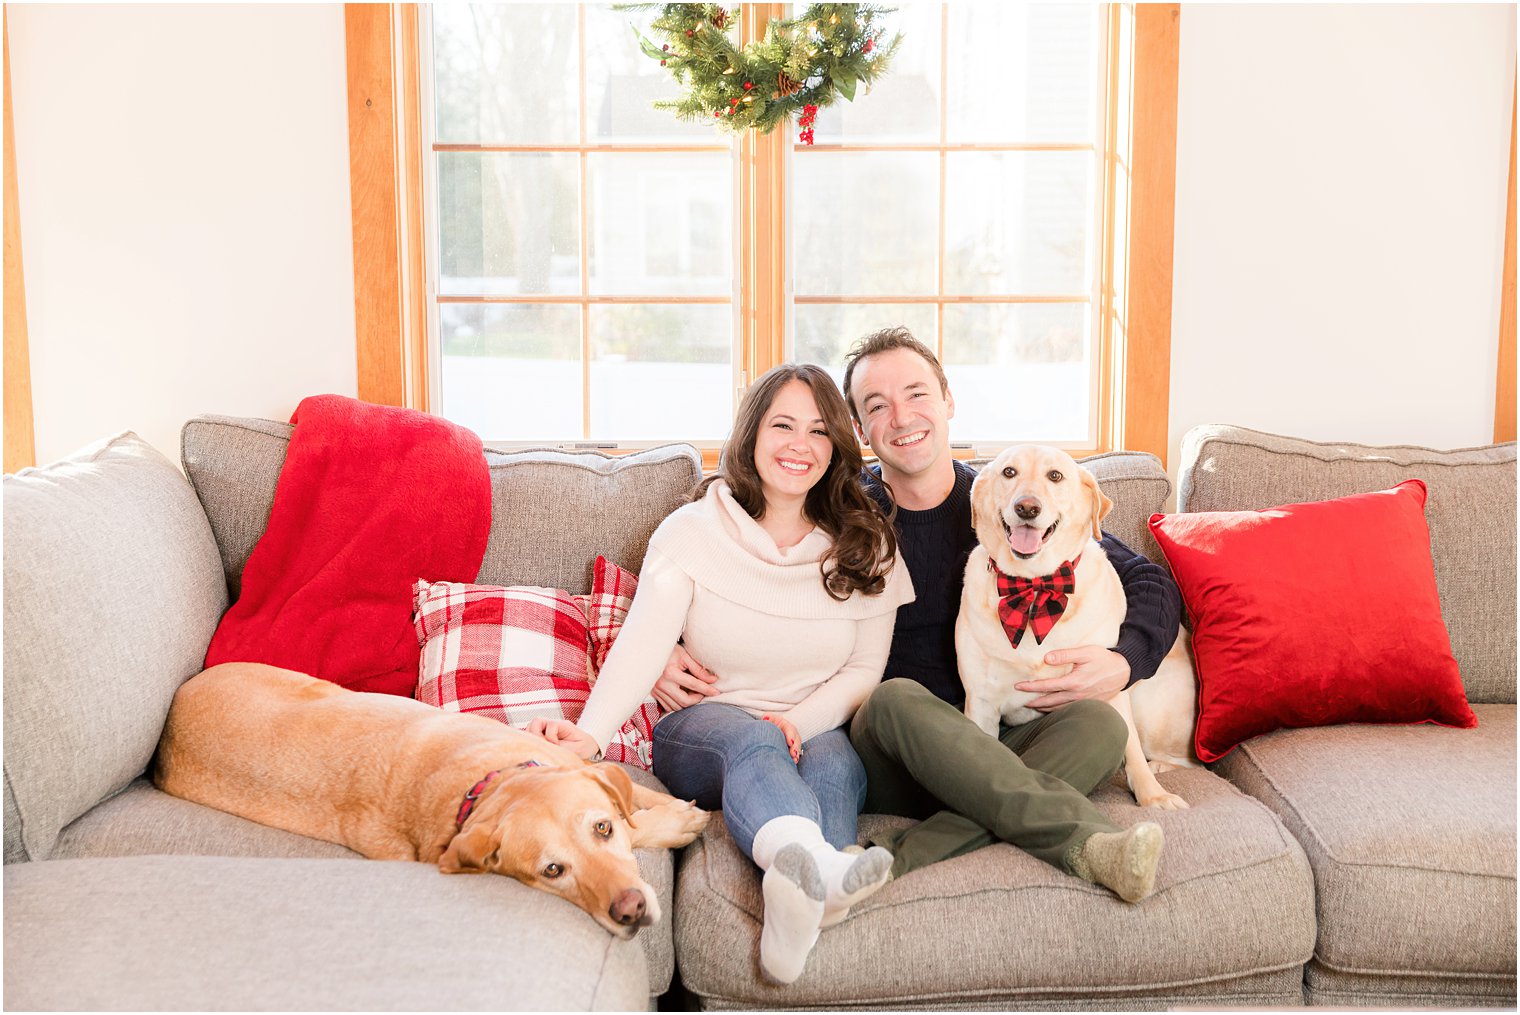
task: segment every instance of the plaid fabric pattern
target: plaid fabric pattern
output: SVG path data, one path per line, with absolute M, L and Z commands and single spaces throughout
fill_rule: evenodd
M 989 568 L 995 575 L 999 594 L 998 615 L 1011 644 L 1017 647 L 1026 629 L 1032 629 L 1037 645 L 1043 642 L 1063 614 L 1069 597 L 1075 590 L 1075 568 L 1080 560 L 1080 554 L 1075 560 L 1063 563 L 1052 575 L 1035 578 L 1011 577 L 1006 575 L 989 559 Z
M 535 718 L 579 721 L 597 671 L 607 655 L 632 601 L 636 580 L 632 574 L 598 556 L 591 595 L 575 597 L 562 590 L 526 586 L 504 587 L 419 581 L 414 584 L 414 627 L 422 648 L 416 700 L 452 711 L 481 714 L 521 729 Z M 653 698 L 646 698 L 605 749 L 604 758 L 648 769 L 652 767 L 652 727 L 661 714 Z
M 589 638 L 585 614 L 567 592 L 547 588 L 479 586 L 459 583 L 418 581 L 414 587 L 415 605 L 414 624 L 422 649 L 419 681 L 414 698 L 449 711 L 482 714 L 522 729 L 534 718 L 576 720 L 591 690 L 587 680 Z
M 633 574 L 599 555 L 594 565 L 592 594 L 574 597 L 586 612 L 591 644 L 590 680 L 593 685 L 623 623 L 637 588 L 637 579 Z M 652 730 L 662 713 L 653 697 L 646 697 L 629 720 L 614 736 L 604 752 L 604 758 L 652 770 Z

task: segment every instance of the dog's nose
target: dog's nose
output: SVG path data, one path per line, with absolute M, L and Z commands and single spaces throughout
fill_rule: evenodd
M 1036 517 L 1042 512 L 1042 506 L 1037 498 L 1030 496 L 1026 496 L 1016 499 L 1014 506 L 1015 514 L 1021 519 L 1027 521 Z
M 613 902 L 609 908 L 609 914 L 614 921 L 620 925 L 627 926 L 637 924 L 644 914 L 646 909 L 646 905 L 644 897 L 638 889 L 628 889 L 619 895 Z

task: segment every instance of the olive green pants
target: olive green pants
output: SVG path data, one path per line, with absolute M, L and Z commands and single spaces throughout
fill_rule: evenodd
M 1096 809 L 1086 795 L 1113 776 L 1123 762 L 1127 731 L 1121 716 L 1106 702 L 1085 699 L 1056 709 L 1037 720 L 1015 727 L 1001 726 L 999 738 L 990 737 L 956 709 L 915 681 L 899 677 L 883 682 L 855 714 L 849 734 L 868 774 L 865 811 L 924 819 L 917 825 L 872 839 L 894 853 L 893 876 L 972 851 L 1002 839 L 1069 873 L 1068 855 L 1092 834 L 1121 830 Z

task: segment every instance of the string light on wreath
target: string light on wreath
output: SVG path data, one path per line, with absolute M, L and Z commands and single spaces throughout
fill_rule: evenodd
M 759 39 L 740 47 L 731 36 L 737 20 L 722 4 L 617 4 L 618 10 L 660 10 L 650 26 L 651 34 L 667 40 L 658 47 L 635 29 L 642 51 L 668 69 L 687 90 L 680 99 L 654 103 L 686 120 L 715 120 L 722 129 L 736 133 L 750 128 L 765 134 L 797 117 L 801 142 L 812 145 L 817 112 L 841 98 L 853 102 L 860 84 L 868 87 L 884 73 L 901 40 L 900 33 L 887 42 L 877 19 L 893 9 L 867 4 L 812 4 L 794 19 L 769 19 Z

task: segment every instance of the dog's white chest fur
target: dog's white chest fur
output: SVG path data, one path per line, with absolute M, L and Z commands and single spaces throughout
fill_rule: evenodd
M 962 599 L 955 632 L 959 672 L 967 694 L 966 714 L 987 733 L 997 735 L 999 720 L 1013 726 L 1038 719 L 1042 713 L 1023 706 L 1037 694 L 1016 689 L 1014 685 L 1027 680 L 1060 675 L 1070 670 L 1070 665 L 1050 666 L 1043 662 L 1045 654 L 1060 648 L 1115 645 L 1127 606 L 1119 577 L 1099 544 L 1090 540 L 1082 551 L 1075 573 L 1075 589 L 1069 596 L 1063 613 L 1043 641 L 1037 642 L 1032 628 L 1026 628 L 1016 648 L 999 620 L 997 579 L 990 569 L 988 549 L 979 545 L 972 550 L 967 564 Z

